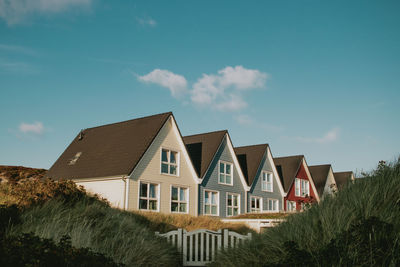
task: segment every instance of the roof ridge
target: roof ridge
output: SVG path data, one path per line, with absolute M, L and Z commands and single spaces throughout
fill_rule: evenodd
M 294 156 L 290 156 L 278 157 L 274 157 L 274 159 L 290 158 L 297 157 L 306 157 L 303 155 L 292 155 Z
M 261 143 L 263 144 L 258 144 L 250 145 L 240 146 L 234 147 L 234 149 L 239 148 L 256 147 L 254 146 L 269 146 L 269 144 L 267 143 Z
M 183 138 L 196 136 L 201 135 L 216 133 L 223 132 L 227 133 L 229 131 L 227 130 L 218 130 L 216 131 L 207 132 L 203 133 L 200 133 L 192 135 L 189 135 L 183 136 Z
M 318 165 L 309 165 L 309 167 L 315 167 L 328 166 L 333 166 L 330 164 L 320 164 Z
M 337 173 L 353 173 L 353 171 L 343 171 L 339 172 L 334 172 L 334 174 Z
M 168 115 L 172 115 L 174 114 L 170 111 L 171 112 L 167 112 L 151 115 L 150 115 L 142 117 L 131 119 L 123 121 L 101 125 L 88 128 L 85 128 L 84 131 L 102 127 L 114 125 L 124 123 L 133 121 L 137 120 L 144 119 L 157 116 L 165 115 L 170 114 Z

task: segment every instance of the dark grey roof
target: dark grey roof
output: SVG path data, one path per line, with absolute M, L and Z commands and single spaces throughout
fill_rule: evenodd
M 288 192 L 292 184 L 299 169 L 301 164 L 304 157 L 303 155 L 298 155 L 294 156 L 282 157 L 274 158 L 274 162 L 278 173 L 280 176 L 281 181 L 284 189 L 286 193 Z
M 259 145 L 254 145 L 238 147 L 234 148 L 236 156 L 237 156 L 239 163 L 248 185 L 251 186 L 256 176 L 264 155 L 268 148 L 268 144 L 261 144 Z
M 319 196 L 322 196 L 323 194 L 324 189 L 331 166 L 330 164 L 326 164 L 324 165 L 319 165 L 309 166 L 309 170 L 313 179 L 314 184 L 318 192 Z

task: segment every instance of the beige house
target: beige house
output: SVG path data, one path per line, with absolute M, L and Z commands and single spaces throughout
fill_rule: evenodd
M 309 170 L 313 178 L 314 183 L 317 189 L 318 193 L 321 198 L 321 199 L 327 195 L 331 195 L 335 192 L 337 191 L 337 187 L 332 167 L 329 163 L 324 165 L 319 165 L 309 166 Z
M 198 211 L 198 185 L 200 181 L 193 167 L 175 120 L 173 114 L 171 112 L 82 130 L 50 169 L 47 176 L 54 179 L 70 179 L 83 186 L 90 192 L 96 193 L 107 199 L 115 207 L 127 210 L 138 210 L 168 213 L 179 213 L 197 215 Z

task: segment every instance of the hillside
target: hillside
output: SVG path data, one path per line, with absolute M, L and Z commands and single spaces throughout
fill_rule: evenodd
M 46 169 L 42 169 L 32 168 L 20 166 L 8 166 L 0 165 L 0 182 L 4 183 L 5 182 L 15 183 L 21 181 L 19 180 L 32 179 L 38 179 L 43 178 L 47 171 Z

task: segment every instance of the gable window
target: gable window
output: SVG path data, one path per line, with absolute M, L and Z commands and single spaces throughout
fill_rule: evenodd
M 274 211 L 278 212 L 279 210 L 279 201 L 276 199 L 268 199 L 268 205 L 267 210 L 270 211 Z
M 232 165 L 233 164 L 221 161 L 220 160 L 219 167 L 219 183 L 222 184 L 233 185 L 232 176 Z
M 179 171 L 179 164 L 178 166 L 179 159 L 179 154 L 178 152 L 163 148 L 162 150 L 161 157 L 161 173 L 166 174 L 174 175 L 178 175 Z
M 300 179 L 296 178 L 295 179 L 295 196 L 300 196 L 300 190 L 301 192 L 300 187 Z
M 273 192 L 273 188 L 272 173 L 268 172 L 263 172 L 262 177 L 262 191 Z
M 219 209 L 219 196 L 218 192 L 205 190 L 204 193 L 204 214 L 207 215 L 218 215 Z
M 296 203 L 295 201 L 291 201 L 287 200 L 286 203 L 287 211 L 296 211 Z
M 307 195 L 310 195 L 309 188 L 309 181 L 302 179 L 296 178 L 295 181 L 295 196 L 301 196 L 303 197 Z
M 139 209 L 142 210 L 158 211 L 159 195 L 159 185 L 157 184 L 152 183 L 140 182 L 139 203 Z
M 175 186 L 171 186 L 171 212 L 182 213 L 187 213 L 188 207 L 188 193 L 187 195 L 188 190 L 187 188 Z
M 254 213 L 260 213 L 262 209 L 262 199 L 263 198 L 259 197 L 252 196 L 251 199 L 251 212 Z
M 240 213 L 239 208 L 240 199 L 240 195 L 238 194 L 227 193 L 227 216 L 235 216 L 239 214 Z

